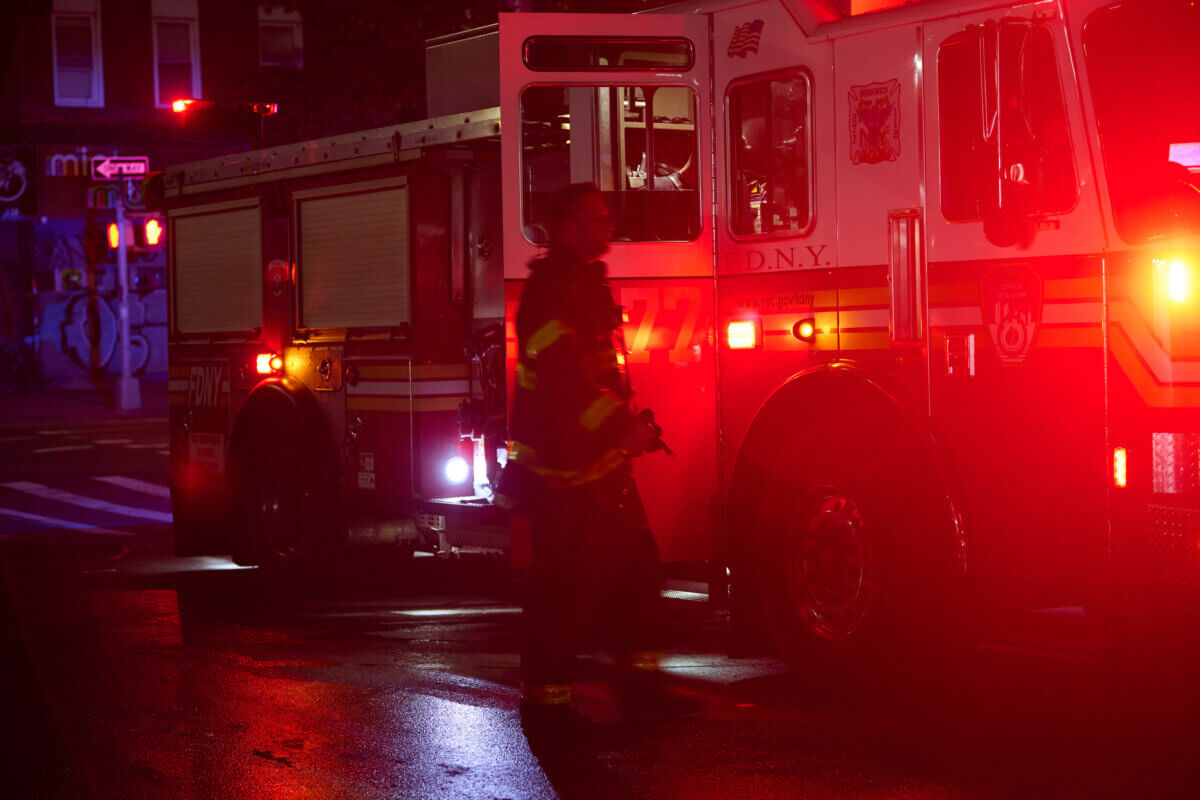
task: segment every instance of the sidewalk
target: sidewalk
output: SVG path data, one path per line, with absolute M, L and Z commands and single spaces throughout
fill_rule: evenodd
M 79 390 L 65 389 L 48 383 L 41 386 L 0 392 L 0 429 L 69 424 L 89 424 L 134 419 L 166 419 L 168 412 L 166 378 L 139 378 L 141 409 L 125 411 L 116 409 L 112 382 L 95 390 Z

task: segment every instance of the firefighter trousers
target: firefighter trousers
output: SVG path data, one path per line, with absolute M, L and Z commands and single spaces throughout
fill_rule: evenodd
M 629 469 L 581 488 L 545 490 L 531 508 L 531 561 L 527 574 L 524 614 L 525 638 L 522 654 L 522 677 L 526 685 L 569 685 L 573 680 L 576 654 L 586 634 L 598 627 L 606 647 L 620 663 L 653 652 L 659 614 L 661 571 L 658 551 Z

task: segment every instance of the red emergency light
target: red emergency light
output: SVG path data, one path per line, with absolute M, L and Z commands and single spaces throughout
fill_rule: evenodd
M 761 344 L 761 323 L 756 320 L 736 320 L 728 323 L 726 340 L 730 349 L 755 349 Z
M 1113 482 L 1115 487 L 1124 489 L 1127 485 L 1128 476 L 1127 471 L 1127 449 L 1121 445 L 1113 448 Z
M 284 363 L 282 357 L 276 354 L 270 353 L 261 353 L 256 356 L 256 372 L 261 375 L 268 375 L 277 373 L 282 370 Z

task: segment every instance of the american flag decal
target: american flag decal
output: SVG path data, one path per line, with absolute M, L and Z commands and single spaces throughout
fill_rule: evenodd
M 759 19 L 740 25 L 735 29 L 727 50 L 727 54 L 730 58 L 735 56 L 744 58 L 750 53 L 757 54 L 761 35 L 764 25 L 763 20 Z

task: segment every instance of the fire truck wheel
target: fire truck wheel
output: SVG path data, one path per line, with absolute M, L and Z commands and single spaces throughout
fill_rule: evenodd
M 960 662 L 965 640 L 960 617 L 964 606 L 952 521 L 938 487 L 917 456 L 919 448 L 880 428 L 861 436 L 809 434 L 805 441 L 814 457 L 761 483 L 755 503 L 758 563 L 755 569 L 762 585 L 763 610 L 770 632 L 789 664 L 807 674 L 882 686 L 923 676 L 938 679 Z
M 279 572 L 309 572 L 319 568 L 334 549 L 334 524 L 329 499 L 336 496 L 331 480 L 312 444 L 314 437 L 306 436 L 300 424 L 288 421 L 286 417 L 262 421 L 263 427 L 249 450 L 248 480 L 243 505 L 249 544 L 257 561 L 263 568 Z

